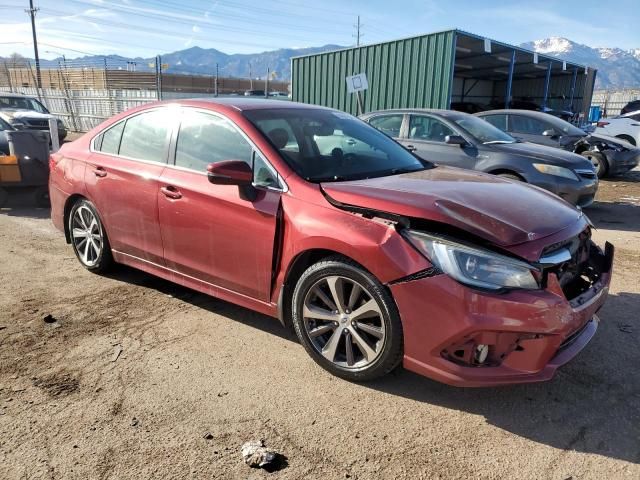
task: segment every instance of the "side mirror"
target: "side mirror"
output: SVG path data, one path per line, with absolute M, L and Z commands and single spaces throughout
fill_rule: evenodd
M 467 142 L 462 136 L 458 135 L 447 135 L 445 138 L 445 143 L 448 144 L 454 145 L 458 145 L 462 147 L 467 145 L 468 143 Z
M 556 133 L 554 129 L 550 129 L 543 131 L 542 135 L 546 137 L 551 137 L 556 136 Z
M 253 172 L 251 168 L 246 162 L 238 160 L 229 160 L 225 161 L 209 164 L 207 168 L 207 176 L 210 183 L 221 185 L 228 185 L 247 186 L 252 184 L 253 178 Z

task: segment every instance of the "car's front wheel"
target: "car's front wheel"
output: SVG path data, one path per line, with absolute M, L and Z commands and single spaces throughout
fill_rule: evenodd
M 68 225 L 72 246 L 77 257 L 81 264 L 89 270 L 98 273 L 106 271 L 113 264 L 113 259 L 109 242 L 102 223 L 95 207 L 91 202 L 85 199 L 82 199 L 77 201 L 71 209 L 68 221 Z
M 593 165 L 595 169 L 598 178 L 603 178 L 607 175 L 608 171 L 608 163 L 604 155 L 598 152 L 586 151 L 581 154 L 581 155 L 588 159 Z
M 294 291 L 292 302 L 293 322 L 296 333 L 303 346 L 316 362 L 331 373 L 348 380 L 361 381 L 374 379 L 392 371 L 400 362 L 402 357 L 403 335 L 401 322 L 393 299 L 383 285 L 371 274 L 355 263 L 341 257 L 332 257 L 311 266 L 302 274 Z

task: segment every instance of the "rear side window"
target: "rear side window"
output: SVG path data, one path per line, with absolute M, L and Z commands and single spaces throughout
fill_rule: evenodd
M 551 129 L 551 126 L 540 120 L 533 118 L 517 115 L 510 115 L 510 132 L 534 135 L 541 135 L 546 130 Z
M 175 160 L 176 166 L 204 172 L 208 164 L 229 160 L 241 160 L 252 166 L 253 148 L 229 121 L 216 116 L 201 112 L 186 110 L 183 115 L 177 141 Z
M 497 128 L 503 131 L 507 131 L 506 119 L 506 115 L 491 115 L 489 116 L 482 116 L 481 118 L 488 122 Z
M 99 146 L 100 147 L 95 149 L 107 154 L 112 154 L 117 155 L 119 150 L 120 142 L 125 123 L 126 122 L 121 122 L 105 131 L 101 136 L 101 140 L 96 140 L 96 147 Z
M 388 115 L 378 116 L 374 117 L 369 120 L 369 124 L 387 135 L 391 137 L 399 137 L 401 129 L 403 118 L 403 114 L 399 114 L 395 115 Z
M 130 117 L 126 120 L 122 134 L 119 151 L 119 155 L 135 159 L 164 163 L 166 160 L 166 149 L 172 120 L 168 111 L 164 108 L 144 113 Z

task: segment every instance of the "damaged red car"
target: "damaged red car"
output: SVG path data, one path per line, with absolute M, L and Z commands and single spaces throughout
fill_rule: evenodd
M 50 193 L 53 223 L 64 233 L 84 268 L 101 273 L 115 263 L 126 264 L 177 283 L 263 313 L 293 327 L 302 345 L 316 362 L 331 373 L 350 380 L 367 380 L 386 374 L 402 363 L 407 369 L 448 384 L 463 386 L 485 386 L 546 380 L 587 345 L 599 326 L 596 312 L 605 302 L 611 277 L 613 248 L 609 243 L 602 249 L 591 240 L 591 223 L 583 213 L 549 192 L 517 182 L 476 172 L 435 166 L 419 158 L 379 131 L 350 115 L 321 107 L 256 99 L 215 99 L 151 104 L 116 116 L 51 156 Z

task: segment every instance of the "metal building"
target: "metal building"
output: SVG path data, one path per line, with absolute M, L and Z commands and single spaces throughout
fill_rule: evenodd
M 452 102 L 468 102 L 500 108 L 516 107 L 519 102 L 533 102 L 542 107 L 579 112 L 586 115 L 590 105 L 597 70 L 591 68 L 458 30 L 451 30 L 387 42 L 292 58 L 292 100 L 301 102 L 328 106 L 355 114 L 359 113 L 357 94 L 347 93 L 346 77 L 365 72 L 368 82 L 368 89 L 359 93 L 363 111 L 395 108 L 449 108 Z

